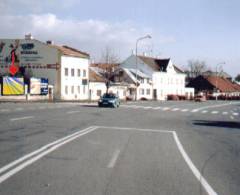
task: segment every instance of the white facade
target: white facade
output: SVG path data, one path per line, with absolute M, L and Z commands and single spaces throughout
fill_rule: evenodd
M 157 59 L 145 56 L 137 57 L 137 61 L 138 63 L 136 67 L 136 56 L 132 55 L 124 61 L 121 65 L 121 67 L 128 69 L 134 68 L 138 67 L 138 71 L 139 70 L 151 78 L 152 82 L 151 92 L 148 96 L 148 98 L 159 100 L 167 100 L 167 96 L 170 95 L 186 96 L 187 93 L 191 93 L 193 89 L 186 89 L 185 86 L 185 81 L 186 75 L 179 70 L 175 67 L 170 59 Z M 137 93 L 138 98 L 136 99 L 141 99 L 141 88 L 141 84 L 138 88 L 138 95 Z M 145 89 L 151 87 L 149 86 L 144 86 Z M 160 61 L 162 60 L 163 62 Z
M 87 100 L 88 98 L 88 92 L 89 88 L 88 83 L 89 78 L 88 75 L 89 60 L 87 59 L 76 57 L 66 56 L 62 56 L 61 59 L 61 99 L 64 100 Z
M 183 74 L 172 73 L 162 72 L 155 72 L 153 75 L 153 88 L 155 91 L 155 96 L 154 98 L 158 100 L 167 100 L 167 96 L 170 95 L 176 95 L 185 96 L 185 75 Z
M 153 87 L 149 80 L 150 79 L 145 78 L 144 79 L 140 79 L 140 84 L 137 88 L 137 100 L 145 99 L 149 100 L 153 99 Z
M 44 43 L 34 39 L 0 39 L 0 73 L 4 75 L 5 74 L 9 74 L 9 67 L 11 63 L 11 54 L 14 50 L 15 60 L 15 66 L 22 67 L 25 69 L 25 77 L 28 78 L 32 77 L 43 78 L 48 78 L 49 84 L 53 86 L 54 98 L 64 100 L 87 100 L 89 88 L 88 84 L 89 78 L 88 70 L 89 66 L 89 55 L 85 53 L 69 47 L 65 46 L 58 46 Z
M 103 82 L 94 82 L 90 81 L 89 84 L 89 99 L 95 101 L 99 100 L 100 97 L 105 93 L 106 93 L 106 84 Z

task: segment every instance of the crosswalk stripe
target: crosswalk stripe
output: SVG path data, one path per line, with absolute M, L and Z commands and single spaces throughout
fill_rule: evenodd
M 218 111 L 212 111 L 211 114 L 218 114 L 220 112 Z

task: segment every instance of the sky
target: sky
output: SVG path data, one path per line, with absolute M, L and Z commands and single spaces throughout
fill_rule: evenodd
M 0 0 L 0 38 L 24 38 L 24 34 L 31 33 L 35 39 L 42 41 L 53 40 L 55 44 L 71 46 L 83 51 L 87 52 L 91 55 L 91 59 L 97 62 L 101 59 L 101 55 L 108 46 L 123 62 L 135 50 L 136 40 L 140 37 L 150 34 L 152 38 L 143 40 L 138 45 L 139 54 L 147 53 L 147 55 L 164 58 L 170 57 L 175 65 L 187 68 L 188 61 L 193 59 L 204 61 L 214 72 L 220 62 L 223 70 L 235 77 L 240 71 L 240 14 L 239 10 L 240 4 L 240 0 L 148 0 L 123 0 L 119 1 L 109 0 L 87 0 L 89 1 L 76 0 Z

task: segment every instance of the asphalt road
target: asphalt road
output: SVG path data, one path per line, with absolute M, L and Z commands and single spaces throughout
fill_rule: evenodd
M 240 102 L 214 101 L 199 103 L 185 101 L 181 102 L 131 102 L 123 104 L 118 109 L 104 108 L 99 108 L 94 105 L 66 103 L 41 103 L 17 104 L 5 103 L 0 105 L 0 194 L 6 195 L 15 194 L 20 195 L 61 194 L 65 195 L 74 194 L 87 194 L 92 195 L 111 194 L 118 195 L 129 194 L 138 195 L 145 194 L 178 195 L 217 194 L 236 195 L 240 194 Z

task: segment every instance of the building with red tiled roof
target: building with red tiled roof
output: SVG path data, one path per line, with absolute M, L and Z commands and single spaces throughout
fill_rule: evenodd
M 47 43 L 42 42 L 38 40 L 32 38 L 32 36 L 26 36 L 25 39 L 0 39 L 1 46 L 0 65 L 0 75 L 9 75 L 9 52 L 11 52 L 10 48 L 14 46 L 16 55 L 16 61 L 15 65 L 23 72 L 21 73 L 24 78 L 30 79 L 31 77 L 40 78 L 48 78 L 49 85 L 53 85 L 54 98 L 64 100 L 88 100 L 88 86 L 89 76 L 88 72 L 90 55 L 85 52 L 79 50 L 65 45 L 63 46 L 56 45 L 51 41 L 47 41 Z
M 195 91 L 198 92 L 205 92 L 209 94 L 213 94 L 217 91 L 222 94 L 240 94 L 240 87 L 239 85 L 234 83 L 227 79 L 219 76 L 199 76 L 197 77 L 191 81 L 190 82 L 190 83 L 186 86 L 195 88 Z

